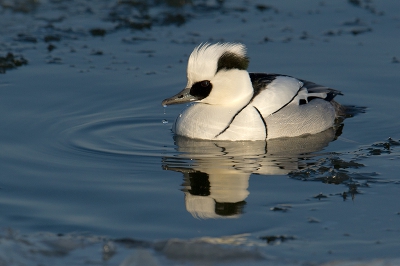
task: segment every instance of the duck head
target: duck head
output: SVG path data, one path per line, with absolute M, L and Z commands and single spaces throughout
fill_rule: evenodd
M 225 105 L 227 106 L 240 104 L 249 101 L 253 94 L 253 90 L 247 69 L 249 62 L 244 45 L 236 43 L 223 43 L 211 44 L 205 43 L 196 47 L 189 57 L 187 69 L 187 86 L 182 91 L 175 95 L 162 101 L 162 105 L 168 105 L 192 102 L 214 105 Z

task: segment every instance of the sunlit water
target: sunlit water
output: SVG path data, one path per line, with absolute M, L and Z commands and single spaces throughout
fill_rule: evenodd
M 48 265 L 65 264 L 88 265 L 90 260 L 111 265 L 130 265 L 190 263 L 238 263 L 249 264 L 317 262 L 352 259 L 398 258 L 400 208 L 398 204 L 400 157 L 398 106 L 400 65 L 395 58 L 400 58 L 399 41 L 400 19 L 395 2 L 328 2 L 308 1 L 297 6 L 283 2 L 271 2 L 269 6 L 251 2 L 228 3 L 222 6 L 187 5 L 182 8 L 150 5 L 152 12 L 160 18 L 159 10 L 189 18 L 177 26 L 168 22 L 154 20 L 151 29 L 127 28 L 125 14 L 145 24 L 121 4 L 106 2 L 73 2 L 67 5 L 39 3 L 24 14 L 2 5 L 0 23 L 0 58 L 9 52 L 26 58 L 29 63 L 0 75 L 0 210 L 1 240 L 0 264 L 11 265 L 12 261 L 27 265 L 41 263 Z M 246 43 L 251 60 L 250 71 L 284 73 L 330 86 L 343 92 L 337 99 L 340 103 L 361 107 L 354 117 L 346 119 L 338 131 L 331 130 L 312 136 L 263 142 L 219 142 L 191 140 L 174 136 L 171 130 L 173 122 L 184 106 L 162 108 L 161 100 L 177 92 L 186 85 L 185 74 L 187 56 L 198 42 L 223 40 Z M 97 36 L 89 31 L 98 28 L 106 30 L 105 36 Z M 111 10 L 120 18 L 112 21 Z

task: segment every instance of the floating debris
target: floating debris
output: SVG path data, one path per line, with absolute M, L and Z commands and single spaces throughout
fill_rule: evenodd
M 267 43 L 268 42 L 272 42 L 274 41 L 270 38 L 266 36 L 265 38 L 264 36 L 263 42 Z
M 61 37 L 57 35 L 47 35 L 44 37 L 44 41 L 47 42 L 57 42 L 61 40 Z
M 367 0 L 348 0 L 348 2 L 352 5 L 356 7 L 359 7 L 364 9 L 368 11 L 373 14 L 381 16 L 382 15 L 384 15 L 384 13 L 383 11 L 379 11 L 370 3 L 373 1 Z
M 46 59 L 46 63 L 51 64 L 62 64 L 62 59 L 59 57 L 49 57 L 49 58 L 47 61 Z
M 353 200 L 356 194 L 361 194 L 358 188 L 367 188 L 374 183 L 392 183 L 397 184 L 398 180 L 389 180 L 382 178 L 377 172 L 359 172 L 358 170 L 363 168 L 366 166 L 356 161 L 374 156 L 391 155 L 399 154 L 400 140 L 394 140 L 393 138 L 389 138 L 385 141 L 379 142 L 366 146 L 361 147 L 356 151 L 343 154 L 336 154 L 329 158 L 324 157 L 316 161 L 311 161 L 307 163 L 308 166 L 303 169 L 291 172 L 289 177 L 303 181 L 317 181 L 329 184 L 344 185 L 348 187 L 348 191 L 337 194 L 345 200 L 350 194 Z M 319 199 L 327 198 L 328 196 L 321 193 L 312 197 Z M 350 159 L 344 159 L 349 156 L 354 157 Z
M 293 236 L 277 235 L 276 236 L 272 235 L 270 236 L 264 236 L 259 238 L 262 240 L 264 240 L 268 243 L 266 244 L 274 245 L 278 245 L 289 240 L 293 240 L 297 239 Z
M 94 55 L 99 56 L 104 54 L 102 50 L 92 50 L 91 55 Z
M 5 73 L 7 69 L 13 69 L 27 64 L 28 62 L 24 57 L 15 55 L 13 53 L 9 53 L 4 57 L 0 57 L 0 74 L 4 74 Z
M 288 212 L 287 211 L 292 207 L 289 205 L 279 205 L 275 206 L 269 209 L 272 211 Z
M 321 193 L 319 193 L 319 194 L 312 197 L 320 200 L 324 198 L 328 198 L 329 197 Z
M 344 30 L 340 29 L 329 30 L 323 33 L 324 36 L 327 36 L 331 37 L 335 36 L 339 36 L 343 34 L 351 34 L 355 36 L 365 33 L 370 32 L 372 32 L 372 28 L 368 27 L 355 27 L 353 28 L 348 30 Z
M 129 43 L 129 44 L 142 42 L 149 41 L 154 41 L 158 40 L 156 38 L 148 37 L 134 37 L 136 36 L 129 38 L 124 38 L 121 40 L 125 43 Z
M 367 24 L 360 19 L 358 18 L 353 19 L 355 20 L 346 21 L 341 24 L 344 26 L 364 26 Z
M 318 219 L 313 217 L 309 217 L 308 219 L 308 223 L 320 223 L 320 219 L 319 221 Z
M 27 34 L 21 33 L 19 33 L 14 39 L 15 41 L 31 43 L 37 43 L 37 38 L 33 36 Z
M 57 47 L 55 45 L 51 44 L 50 43 L 47 47 L 47 49 L 50 53 L 52 51 Z
M 256 7 L 256 9 L 263 12 L 263 11 L 274 10 L 276 9 L 271 6 L 260 4 L 258 4 L 254 7 Z
M 373 31 L 372 30 L 372 29 L 368 27 L 360 27 L 358 28 L 354 28 L 350 30 L 350 33 L 354 35 L 357 35 L 369 32 Z
M 106 30 L 104 29 L 98 28 L 94 28 L 89 31 L 92 36 L 98 36 L 102 37 L 106 35 Z
M 334 36 L 338 36 L 342 34 L 343 32 L 343 31 L 339 29 L 337 30 L 329 30 L 323 33 L 324 36 L 330 36 L 330 37 Z
M 38 7 L 40 3 L 39 1 L 32 0 L 30 1 L 0 1 L 0 7 L 4 8 L 5 9 L 9 9 L 13 11 L 13 12 L 28 13 L 32 12 Z

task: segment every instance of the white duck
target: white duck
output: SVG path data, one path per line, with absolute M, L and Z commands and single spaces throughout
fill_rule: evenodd
M 206 44 L 200 45 L 194 49 L 189 58 L 187 69 L 188 82 L 186 88 L 174 96 L 163 101 L 164 106 L 174 104 L 196 102 L 183 111 L 178 117 L 173 128 L 174 132 L 178 135 L 199 139 L 239 141 L 237 140 L 261 140 L 285 137 L 291 137 L 321 132 L 334 126 L 335 120 L 341 111 L 341 106 L 332 99 L 342 92 L 285 75 L 247 72 L 249 60 L 246 54 L 246 49 L 244 45 L 236 43 Z

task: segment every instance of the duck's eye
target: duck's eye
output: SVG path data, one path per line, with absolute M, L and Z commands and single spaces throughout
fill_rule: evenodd
M 190 90 L 190 94 L 198 98 L 199 100 L 202 99 L 206 98 L 210 93 L 212 89 L 212 84 L 207 80 L 203 80 L 205 81 L 198 82 L 192 85 L 191 89 Z
M 211 83 L 207 80 L 203 80 L 205 81 L 201 81 L 201 83 L 200 83 L 202 87 L 208 87 L 210 84 Z

